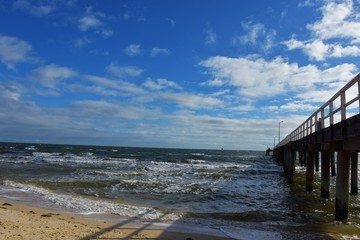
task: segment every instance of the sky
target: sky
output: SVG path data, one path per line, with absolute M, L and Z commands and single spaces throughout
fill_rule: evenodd
M 242 1 L 238 0 L 105 0 L 0 0 L 0 141 L 15 142 L 103 145 L 118 146 L 218 149 L 251 150 L 264 150 L 278 141 L 279 124 L 282 139 L 304 121 L 359 72 L 360 56 L 360 0 L 303 0 L 299 1 L 265 0 Z

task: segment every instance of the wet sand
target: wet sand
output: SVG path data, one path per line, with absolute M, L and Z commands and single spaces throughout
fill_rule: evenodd
M 0 233 L 1 239 L 7 239 L 11 240 L 18 239 L 53 239 L 72 240 L 76 239 L 81 240 L 100 239 L 149 239 L 198 240 L 205 240 L 212 239 L 216 240 L 229 239 L 225 236 L 208 235 L 204 234 L 182 231 L 176 231 L 173 226 L 150 223 L 141 223 L 135 219 L 123 219 L 117 222 L 96 220 L 77 215 L 32 206 L 28 206 L 18 202 L 0 198 Z
M 311 227 L 293 227 L 279 228 L 273 231 L 265 231 L 239 226 L 238 230 L 234 236 L 231 234 L 225 235 L 225 233 L 218 229 L 207 228 L 197 228 L 194 226 L 188 226 L 175 222 L 143 222 L 136 218 L 127 218 L 116 215 L 82 215 L 69 213 L 51 209 L 38 207 L 22 201 L 12 200 L 0 197 L 0 235 L 2 240 L 21 240 L 39 239 L 80 240 L 103 239 L 117 239 L 121 240 L 142 239 L 179 240 L 213 240 L 234 239 L 279 240 L 298 239 L 309 240 L 322 239 L 326 240 L 343 239 L 359 239 L 359 232 L 351 227 L 346 230 L 346 225 L 329 224 L 320 226 L 315 225 Z

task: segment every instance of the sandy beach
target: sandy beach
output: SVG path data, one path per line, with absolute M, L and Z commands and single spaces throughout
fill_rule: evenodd
M 141 223 L 133 219 L 124 219 L 116 222 L 110 221 L 100 221 L 86 218 L 81 216 L 32 206 L 28 206 L 18 202 L 0 198 L 0 233 L 1 239 L 7 239 L 11 240 L 20 239 L 57 239 L 72 240 L 76 239 L 81 240 L 100 239 L 149 239 L 198 240 L 215 239 L 213 240 L 229 239 L 224 236 L 211 236 L 194 232 L 176 231 L 172 226 L 170 230 L 167 225 L 162 225 L 151 223 Z

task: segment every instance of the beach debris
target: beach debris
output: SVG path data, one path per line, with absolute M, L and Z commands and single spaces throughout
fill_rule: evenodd
M 42 214 L 41 217 L 48 217 L 57 216 L 61 214 L 49 213 L 47 214 Z
M 14 206 L 12 204 L 8 203 L 3 203 L 2 206 Z

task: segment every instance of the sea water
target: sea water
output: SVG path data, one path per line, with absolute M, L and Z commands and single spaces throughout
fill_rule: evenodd
M 327 232 L 350 238 L 360 237 L 360 200 L 358 196 L 351 197 L 349 222 L 341 223 L 333 222 L 334 202 L 333 198 L 328 201 L 320 200 L 319 173 L 315 177 L 315 190 L 310 193 L 305 192 L 304 167 L 296 167 L 295 184 L 289 185 L 283 175 L 281 166 L 277 165 L 274 160 L 263 152 L 247 151 L 141 148 L 32 144 L 0 143 L 0 196 L 18 200 L 26 200 L 42 206 L 83 214 L 114 214 L 125 217 L 135 217 L 143 221 L 165 222 L 169 221 L 184 222 L 220 229 L 231 237 L 244 236 L 243 230 L 250 228 L 257 231 L 274 232 L 273 239 L 280 238 L 279 232 L 321 231 L 325 228 Z M 334 191 L 336 180 L 332 179 L 332 193 Z M 301 233 L 302 239 L 311 239 L 310 235 L 306 236 Z

